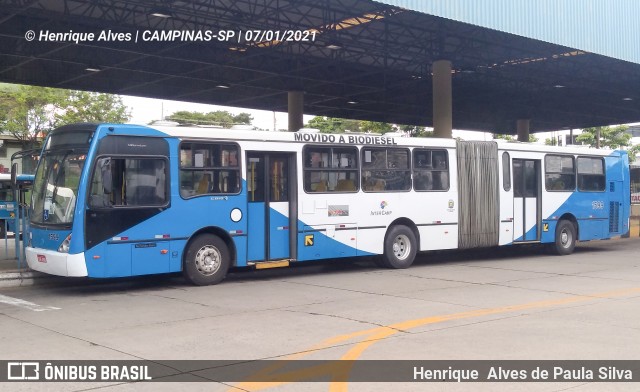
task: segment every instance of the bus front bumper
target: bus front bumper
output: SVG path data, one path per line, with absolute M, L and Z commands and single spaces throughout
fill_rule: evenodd
M 69 254 L 45 249 L 28 247 L 26 249 L 26 257 L 29 268 L 33 270 L 53 275 L 73 277 L 83 277 L 88 275 L 84 253 L 74 254 Z

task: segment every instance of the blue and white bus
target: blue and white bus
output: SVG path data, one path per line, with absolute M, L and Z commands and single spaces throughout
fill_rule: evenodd
M 11 174 L 5 173 L 0 173 L 0 239 L 5 238 L 9 231 L 19 235 L 20 230 L 16 230 L 16 221 L 22 227 L 22 219 L 26 199 L 25 194 L 27 194 L 34 180 L 34 175 L 26 174 L 20 174 L 16 175 L 16 184 L 15 194 L 19 195 L 16 202 L 14 195 L 14 186 L 12 183 Z M 17 219 L 16 214 L 19 213 Z
M 55 275 L 103 278 L 177 272 L 182 271 L 188 280 L 199 285 L 220 283 L 230 267 L 268 268 L 321 259 L 377 255 L 378 264 L 390 268 L 408 268 L 419 251 L 540 243 L 561 255 L 572 253 L 576 242 L 612 238 L 626 233 L 629 228 L 630 190 L 628 157 L 624 151 L 539 146 L 530 144 L 460 141 L 446 139 L 397 137 L 388 135 L 324 134 L 305 129 L 294 133 L 181 127 L 154 127 L 108 124 L 76 124 L 52 130 L 43 148 L 33 189 L 27 255 L 30 268 Z
M 15 232 L 15 223 L 14 219 L 15 215 L 15 205 L 11 180 L 11 175 L 7 173 L 0 173 L 0 239 L 5 238 L 8 232 Z

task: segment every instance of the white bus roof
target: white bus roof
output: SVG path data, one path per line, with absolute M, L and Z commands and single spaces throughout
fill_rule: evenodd
M 362 134 L 348 133 L 334 134 L 310 132 L 284 132 L 243 130 L 239 129 L 209 129 L 194 127 L 170 127 L 158 126 L 153 128 L 165 133 L 170 136 L 181 138 L 208 139 L 221 139 L 231 141 L 257 141 L 266 142 L 270 141 L 277 142 L 291 142 L 296 141 L 311 144 L 355 145 L 380 146 L 390 146 L 386 144 L 363 142 L 364 138 L 386 138 L 393 139 L 394 144 L 398 146 L 409 146 L 418 147 L 423 146 L 449 148 L 454 148 L 456 144 L 455 139 L 402 137 L 394 133 L 390 134 Z M 614 150 L 604 149 L 597 149 L 585 146 L 549 146 L 531 143 L 510 142 L 506 143 L 497 143 L 499 151 L 524 151 L 582 155 L 594 155 L 607 156 L 612 154 Z M 332 137 L 334 142 L 321 140 Z

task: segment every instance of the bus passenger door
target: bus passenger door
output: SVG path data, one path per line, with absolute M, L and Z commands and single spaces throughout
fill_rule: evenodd
M 514 203 L 513 207 L 514 229 L 514 242 L 535 241 L 539 241 L 541 233 L 540 227 L 541 221 L 541 202 L 540 160 L 526 159 L 513 159 L 513 175 Z
M 295 211 L 292 207 L 295 203 L 295 196 L 293 192 L 295 179 L 294 170 L 295 163 L 294 154 L 249 152 L 247 158 L 248 242 L 248 261 L 256 261 L 275 260 L 295 257 L 291 250 L 291 233 L 297 232 Z

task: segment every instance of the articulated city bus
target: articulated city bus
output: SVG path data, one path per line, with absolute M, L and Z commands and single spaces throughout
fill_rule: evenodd
M 220 283 L 230 267 L 273 267 L 314 260 L 373 255 L 382 267 L 408 268 L 419 251 L 539 243 L 561 255 L 572 253 L 576 242 L 611 238 L 628 232 L 630 200 L 628 155 L 623 151 L 425 138 L 410 138 L 385 135 L 323 134 L 304 129 L 296 133 L 177 127 L 155 127 L 109 124 L 78 124 L 57 128 L 48 136 L 38 165 L 31 204 L 27 257 L 30 268 L 55 275 L 109 278 L 182 271 L 188 280 L 199 285 Z

